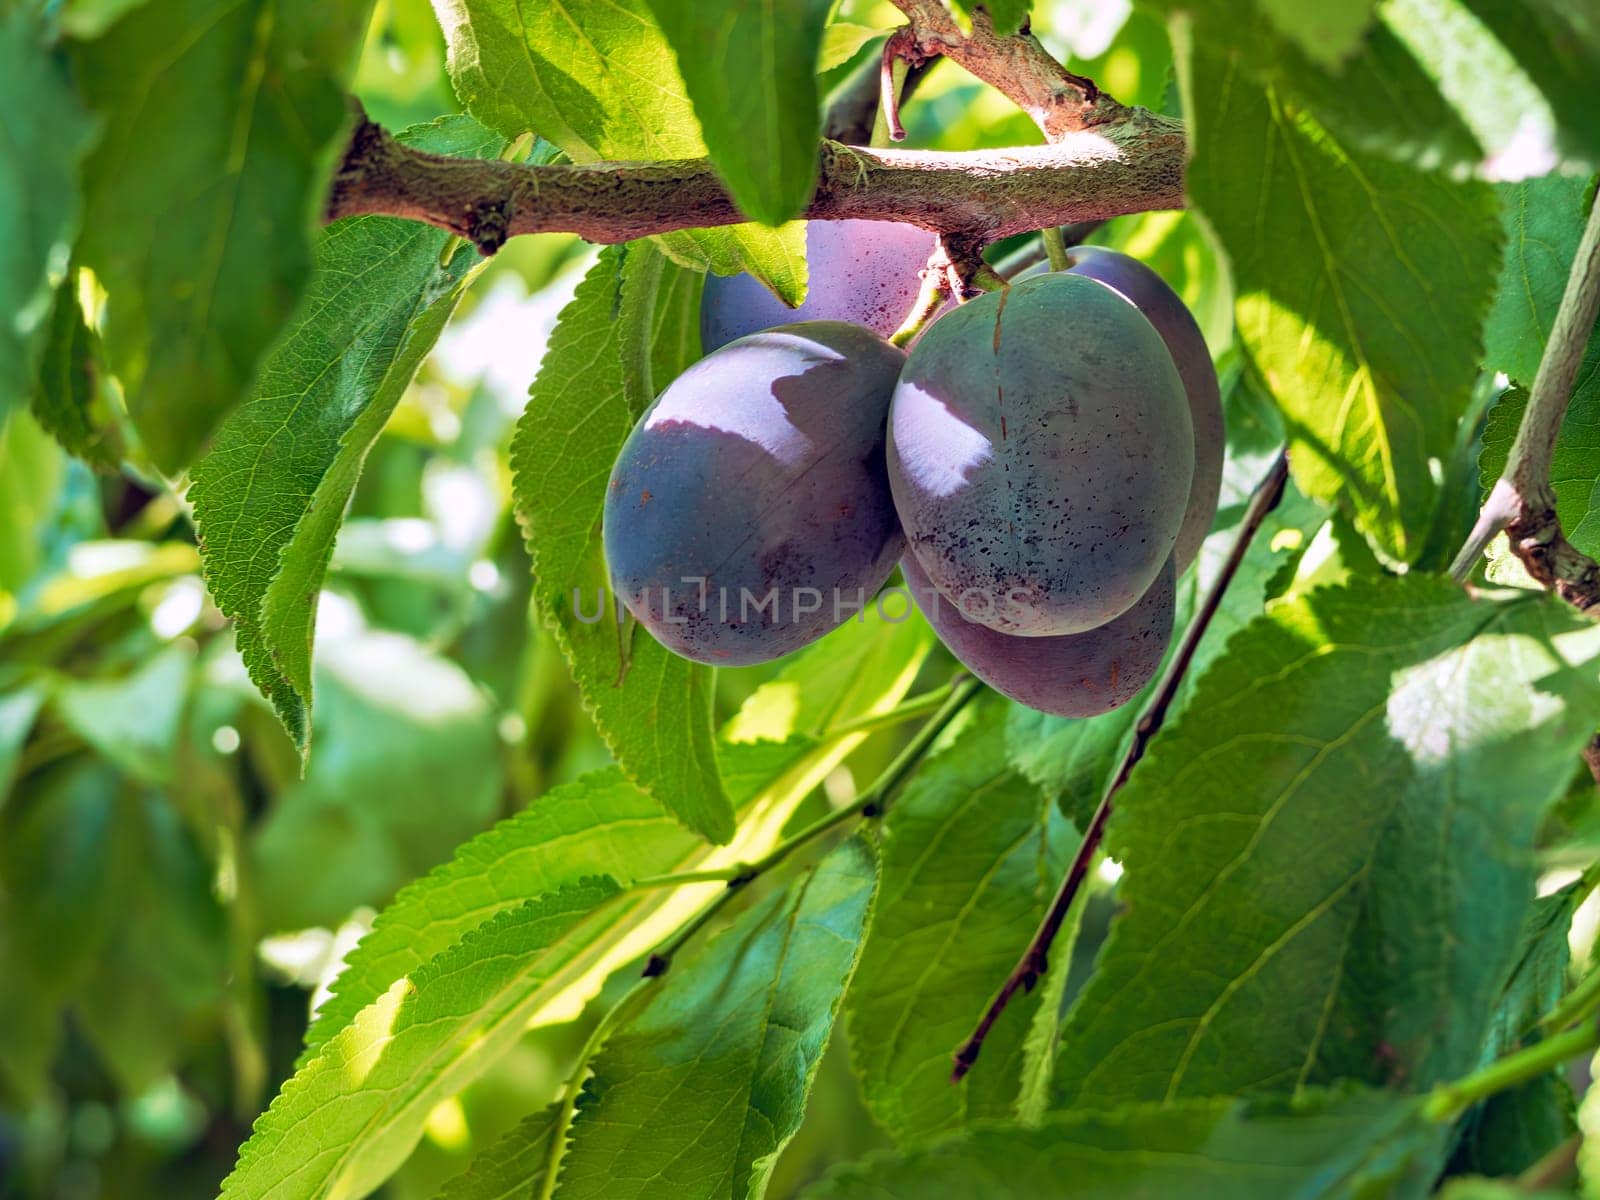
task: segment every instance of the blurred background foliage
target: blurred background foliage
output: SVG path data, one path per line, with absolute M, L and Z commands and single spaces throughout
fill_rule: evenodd
M 511 513 L 507 442 L 555 319 L 595 252 L 571 235 L 517 238 L 480 275 L 371 454 L 336 549 L 318 620 L 316 750 L 303 777 L 293 745 L 250 682 L 201 580 L 191 514 L 181 493 L 132 467 L 97 471 L 64 453 L 24 410 L 0 427 L 0 1198 L 181 1197 L 212 1195 L 259 1110 L 291 1070 L 311 1008 L 377 908 L 474 834 L 608 758 L 547 635 L 530 617 L 528 565 Z M 422 1144 L 382 1193 L 393 1198 L 427 1197 L 484 1145 L 557 1092 L 586 1031 L 574 1024 L 539 1027 L 487 1076 L 432 1112 Z M 1163 22 L 1115 1 L 1060 0 L 1035 6 L 1034 30 L 1055 53 L 1126 102 L 1173 108 L 1171 54 Z M 426 0 L 377 0 L 355 87 L 371 116 L 393 130 L 455 110 L 439 27 Z M 1149 261 L 1185 296 L 1218 353 L 1232 343 L 1229 285 L 1192 217 L 1166 212 L 1119 220 L 1094 236 Z M 906 110 L 911 146 L 956 149 L 1036 142 L 1038 130 L 999 95 L 946 62 L 937 63 Z M 784 1197 L 823 1167 L 881 1144 L 836 1046 L 825 1060 L 804 1130 L 783 1158 L 770 1195 Z M 848 796 L 888 760 L 907 733 L 895 728 L 870 736 L 797 813 L 798 820 Z M 859 46 L 824 78 L 835 86 L 875 55 L 899 15 L 887 2 L 845 0 L 837 17 Z M 776 667 L 720 672 L 719 717 L 731 716 Z M 1104 931 L 1111 900 L 1098 896 L 1076 953 L 1086 965 Z M 923 668 L 923 682 L 946 680 L 954 664 L 938 650 Z

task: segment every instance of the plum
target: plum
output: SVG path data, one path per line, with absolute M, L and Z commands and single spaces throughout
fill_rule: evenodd
M 1074 718 L 1093 717 L 1126 704 L 1152 679 L 1162 660 L 1173 629 L 1176 570 L 1171 555 L 1152 586 L 1131 608 L 1105 625 L 1079 633 L 1052 637 L 1016 637 L 968 620 L 931 584 L 914 555 L 907 554 L 900 565 L 912 597 L 946 647 L 979 679 L 1011 699 L 1042 712 Z
M 1217 376 L 1204 336 L 1182 300 L 1156 271 L 1130 256 L 1103 247 L 1077 246 L 1068 250 L 1069 273 L 1095 279 L 1127 299 L 1149 320 L 1166 344 L 1186 390 L 1195 437 L 1194 473 L 1186 510 L 1176 543 L 1177 569 L 1180 574 L 1188 567 L 1210 529 L 1217 510 L 1225 449 L 1225 429 Z
M 751 275 L 707 276 L 701 302 L 701 336 L 704 350 L 709 353 L 744 335 L 781 324 L 809 320 L 835 320 L 856 323 L 887 337 L 897 330 L 909 312 L 921 286 L 920 272 L 935 247 L 935 234 L 912 225 L 881 220 L 809 221 L 805 234 L 809 284 L 807 297 L 797 310 L 788 308 Z
M 614 589 L 627 608 L 665 646 L 690 660 L 742 666 L 780 657 L 819 637 L 870 603 L 902 552 L 904 545 L 888 488 L 884 455 L 886 411 L 905 354 L 858 325 L 821 321 L 785 325 L 736 340 L 689 368 L 662 393 L 629 435 L 612 470 L 603 516 L 603 538 Z
M 890 410 L 888 465 L 894 499 L 911 551 L 930 580 L 969 619 L 1007 634 L 1054 637 L 1093 629 L 1124 613 L 1150 588 L 1174 549 L 1190 493 L 1194 462 L 1194 435 L 1184 388 L 1169 351 L 1151 323 L 1115 292 L 1090 278 L 1055 272 L 970 300 L 929 327 L 906 361 Z

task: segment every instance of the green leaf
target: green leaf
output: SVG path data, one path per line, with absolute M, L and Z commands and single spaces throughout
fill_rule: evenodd
M 1483 365 L 1527 386 L 1532 384 L 1555 320 L 1588 213 L 1589 186 L 1584 179 L 1555 175 L 1497 187 L 1506 247 L 1496 291 L 1485 325 Z
M 12 977 L 49 996 L 62 996 L 78 985 L 89 971 L 117 914 L 119 888 L 126 880 L 127 813 L 119 797 L 120 781 L 110 765 L 82 756 L 29 779 L 30 786 L 12 799 L 5 810 L 6 824 L 0 842 L 0 915 L 14 959 L 26 965 L 24 971 Z
M 1138 1106 L 1111 1111 L 1054 1113 L 1036 1128 L 993 1124 L 901 1154 L 881 1156 L 842 1168 L 804 1193 L 806 1200 L 925 1200 L 986 1200 L 997 1197 L 1070 1195 L 1088 1200 L 1122 1200 L 1170 1196 L 1193 1200 L 1300 1200 L 1422 1196 L 1429 1190 L 1428 1165 L 1438 1152 L 1444 1131 L 1420 1119 L 1415 1099 L 1373 1093 L 1311 1094 L 1295 1101 L 1186 1101 L 1172 1106 Z
M 1032 0 L 953 0 L 952 6 L 969 25 L 973 16 L 980 7 L 986 12 L 997 33 L 1004 35 L 1015 33 L 1028 17 L 1032 6 Z
M 1270 6 L 1262 0 L 1155 0 L 1158 6 L 1174 18 L 1175 59 L 1181 63 L 1190 52 L 1232 60 L 1261 87 L 1278 94 L 1286 107 L 1305 111 L 1309 119 L 1333 132 L 1341 144 L 1423 169 L 1450 169 L 1463 174 L 1481 169 L 1485 155 L 1474 134 L 1412 51 L 1382 19 L 1368 26 L 1359 50 L 1331 71 L 1281 29 L 1281 13 L 1293 0 Z M 1294 11 L 1321 14 L 1326 5 L 1300 5 Z M 1261 165 L 1261 145 L 1256 146 L 1256 162 Z
M 819 73 L 827 72 L 846 63 L 870 41 L 883 35 L 883 31 L 873 27 L 846 21 L 833 21 L 823 32 L 816 68 Z
M 1260 8 L 1270 21 L 1305 54 L 1325 67 L 1336 67 L 1357 49 L 1373 19 L 1377 0 L 1327 0 L 1313 5 L 1294 0 L 1258 0 Z
M 77 1022 L 124 1092 L 135 1096 L 165 1076 L 192 1046 L 196 1030 L 206 1030 L 205 1015 L 218 1007 L 231 969 L 227 918 L 213 891 L 215 867 L 206 861 L 172 805 L 160 796 L 131 797 L 122 830 L 122 852 L 135 862 L 119 889 L 110 929 L 73 1004 Z
M 668 262 L 664 268 L 658 285 L 651 337 L 652 380 L 654 391 L 659 393 L 689 366 L 700 359 L 703 353 L 699 324 L 700 303 L 705 277 L 703 272 Z
M 32 967 L 18 931 L 10 921 L 0 920 L 0 1085 L 5 1088 L 8 1100 L 20 1096 L 23 1101 L 42 1101 L 52 1083 L 49 1077 L 62 1031 L 58 1007 L 60 997 L 32 974 Z
M 555 6 L 543 0 L 437 0 L 436 11 L 449 43 L 449 69 L 458 96 L 469 112 L 510 139 L 533 130 L 579 162 L 695 158 L 708 152 L 671 48 L 651 13 L 650 0 L 575 0 Z M 658 240 L 675 261 L 721 274 L 749 271 L 793 305 L 799 305 L 805 293 L 804 226 L 795 222 L 778 230 L 749 225 L 675 233 Z
M 1468 403 L 1479 349 L 1476 332 L 1489 302 L 1499 253 L 1491 190 L 1484 185 L 1456 183 L 1350 150 L 1303 112 L 1295 113 L 1275 87 L 1255 87 L 1236 61 L 1196 47 L 1181 62 L 1193 147 L 1187 182 L 1190 197 L 1219 237 L 1232 262 L 1239 337 L 1281 408 L 1288 426 L 1296 481 L 1310 497 L 1347 504 L 1376 551 L 1395 562 L 1409 561 L 1421 548 L 1437 493 L 1428 460 L 1448 457 L 1458 419 Z M 1301 248 L 1286 259 L 1284 246 Z
M 1545 597 L 1474 599 L 1445 579 L 1412 575 L 1323 588 L 1276 606 L 1236 637 L 1200 681 L 1187 712 L 1164 729 L 1119 796 L 1105 848 L 1127 868 L 1119 889 L 1124 908 L 1067 1023 L 1057 1072 L 1058 1098 L 1092 1103 L 1274 1090 L 1345 1077 L 1421 1089 L 1479 1065 L 1496 1005 L 1515 964 L 1534 883 L 1533 839 L 1549 803 L 1564 791 L 1577 753 L 1600 720 L 1600 630 Z
M 46 339 L 55 286 L 66 270 L 82 207 L 77 177 L 78 166 L 93 141 L 94 126 L 75 95 L 60 57 L 43 46 L 43 31 L 30 5 L 15 5 L 0 13 L 0 248 L 0 352 L 0 421 L 13 404 L 25 403 L 33 390 L 33 373 Z
M 1005 741 L 1006 704 L 989 702 L 948 748 L 926 762 L 892 805 L 884 822 L 879 897 L 846 1007 L 852 1059 L 868 1110 L 900 1143 L 914 1141 L 986 1116 L 1008 1115 L 1016 1101 L 1023 1034 L 1034 1004 L 1023 1002 L 995 1029 L 976 1068 L 959 1088 L 950 1086 L 951 1055 L 1012 965 L 1054 888 L 1055 878 L 1078 839 L 1058 814 L 1054 800 L 1009 767 Z
M 1515 1179 L 1494 1179 L 1464 1176 L 1447 1179 L 1442 1188 L 1435 1194 L 1439 1200 L 1569 1200 L 1572 1194 L 1569 1190 L 1540 1188 L 1535 1190 Z
M 551 1139 L 558 1134 L 559 1105 L 551 1105 L 528 1116 L 473 1158 L 465 1171 L 448 1181 L 436 1195 L 435 1200 L 527 1200 L 535 1195 L 545 1176 L 549 1160 Z
M 108 472 L 115 469 L 123 454 L 122 437 L 105 397 L 109 370 L 99 334 L 87 325 L 77 294 L 77 272 L 70 269 L 56 293 L 43 352 L 40 357 L 32 401 L 32 413 L 67 451 Z
M 57 715 L 77 736 L 135 779 L 154 784 L 170 782 L 194 658 L 193 648 L 178 642 L 146 660 L 121 679 L 63 680 L 54 691 L 53 706 Z
M 799 215 L 809 201 L 817 178 L 821 115 L 816 69 L 832 0 L 785 0 L 783 4 L 761 3 L 709 4 L 688 0 L 648 0 L 667 42 L 671 45 L 713 163 L 742 213 L 771 226 Z
M 932 629 L 903 595 L 898 604 L 887 598 L 881 611 L 873 605 L 857 620 L 851 619 L 802 652 L 787 659 L 776 676 L 753 692 L 723 730 L 724 739 L 734 742 L 785 738 L 797 732 L 819 737 L 832 726 L 891 709 L 909 690 L 935 641 Z
M 1539 899 L 1528 913 L 1519 942 L 1519 957 L 1496 1007 L 1494 1025 L 1491 1034 L 1490 1051 L 1497 1056 L 1515 1048 L 1545 1014 L 1555 1006 L 1566 990 L 1570 957 L 1569 934 L 1576 911 L 1589 893 L 1576 883 Z
M 1557 143 L 1569 156 L 1593 166 L 1600 165 L 1600 128 L 1595 121 L 1594 80 L 1600 76 L 1600 17 L 1591 5 L 1569 3 L 1565 0 L 1461 0 L 1464 4 L 1503 44 L 1541 94 L 1555 118 Z
M 1529 385 L 1534 379 L 1563 294 L 1586 220 L 1591 191 L 1582 180 L 1554 176 L 1500 188 L 1508 251 L 1486 330 L 1485 365 Z M 1550 477 L 1563 530 L 1575 546 L 1591 556 L 1600 550 L 1600 495 L 1596 495 L 1595 479 L 1600 476 L 1600 333 L 1591 334 L 1572 391 L 1552 459 Z M 1481 483 L 1485 496 L 1503 471 L 1528 399 L 1524 386 L 1510 389 L 1489 413 L 1479 463 Z
M 257 1122 L 221 1192 L 223 1200 L 364 1195 L 382 1182 L 410 1153 L 433 1106 L 458 1092 L 516 1042 L 569 961 L 588 942 L 593 925 L 618 889 L 614 881 L 601 877 L 570 885 L 502 912 L 390 988 L 322 1047 L 320 1053 L 296 1073 Z
M 365 31 L 368 5 L 357 0 L 173 0 L 136 6 L 96 39 L 70 45 L 78 79 L 91 108 L 104 122 L 106 135 L 85 169 L 86 205 L 80 255 L 110 292 L 106 332 L 110 357 L 127 391 L 128 408 L 155 463 L 171 474 L 187 464 L 225 414 L 244 398 L 258 361 L 291 315 L 311 267 L 311 229 L 332 152 L 348 121 L 341 87 Z
M 536 604 L 571 666 L 587 709 L 625 773 L 689 828 L 715 842 L 728 842 L 734 831 L 732 808 L 718 776 L 711 721 L 712 671 L 673 655 L 629 622 L 623 628 L 599 601 L 610 596 L 599 526 L 614 458 L 649 399 L 629 387 L 627 360 L 648 355 L 651 312 L 627 303 L 629 269 L 648 269 L 652 250 L 640 245 L 627 252 L 612 247 L 604 251 L 561 314 L 511 446 L 515 504 L 533 562 Z
M 561 1199 L 690 1196 L 760 1197 L 777 1156 L 799 1127 L 810 1086 L 853 969 L 876 883 L 873 854 L 863 841 L 852 838 L 785 890 L 756 905 L 692 957 L 675 964 L 646 1006 L 606 1042 L 583 1089 L 554 1194 Z
M 1278 93 L 1288 107 L 1305 109 L 1316 123 L 1334 134 L 1343 147 L 1459 177 L 1512 180 L 1593 166 L 1594 132 L 1585 85 L 1600 57 L 1594 22 L 1552 11 L 1560 1 L 1535 6 L 1545 11 L 1523 17 L 1527 7 L 1498 0 L 1385 0 L 1374 23 L 1371 0 L 1309 5 L 1286 0 L 1157 0 L 1164 10 L 1187 18 L 1182 30 L 1217 56 L 1232 56 L 1263 86 Z
M 320 234 L 314 269 L 301 307 L 266 361 L 251 395 L 221 426 L 212 449 L 196 467 L 191 491 L 208 583 L 220 609 L 234 620 L 240 651 L 255 683 L 272 703 L 303 755 L 310 752 L 313 640 L 317 603 L 335 537 L 368 451 L 448 318 L 479 256 L 462 245 L 441 265 L 450 234 L 419 223 L 383 217 L 364 217 L 338 222 Z M 403 132 L 400 140 L 431 151 L 466 156 L 494 154 L 501 142 L 466 117 L 453 117 Z
M 847 625 L 788 661 L 757 716 L 749 704 L 729 729 L 743 739 L 720 747 L 719 759 L 729 791 L 754 839 L 722 851 L 709 850 L 613 767 L 591 773 L 542 796 L 527 809 L 459 847 L 452 860 L 401 890 L 353 952 L 306 1036 L 309 1056 L 400 978 L 522 898 L 551 891 L 589 875 L 605 873 L 627 884 L 641 877 L 701 869 L 734 855 L 750 860 L 770 850 L 774 833 L 794 806 L 856 747 L 864 735 L 835 738 L 795 762 L 795 742 L 805 746 L 832 726 L 891 708 L 904 696 L 926 654 L 930 635 L 925 624 L 910 621 L 884 628 L 876 622 Z M 610 905 L 611 929 L 596 935 L 582 962 L 607 963 L 644 951 L 650 943 L 637 932 L 651 921 L 674 916 L 668 890 L 650 889 L 626 894 Z M 808 707 L 779 705 L 803 679 Z M 753 740 L 765 736 L 784 738 L 782 742 Z
M 250 842 L 259 923 L 269 931 L 338 924 L 357 905 L 383 903 L 400 885 L 433 867 L 455 846 L 489 824 L 499 814 L 502 794 L 501 750 L 495 712 L 484 693 L 459 666 L 398 633 L 366 632 L 324 642 L 318 667 L 323 749 L 312 761 L 304 777 L 283 788 Z
M 1577 1133 L 1573 1089 L 1561 1073 L 1552 1071 L 1489 1097 L 1462 1120 L 1451 1164 L 1452 1173 L 1515 1176 L 1533 1166 Z
M 0 695 L 0 811 L 4 808 L 6 798 L 10 792 L 23 749 L 34 726 L 35 719 L 48 693 L 42 684 L 28 683 Z
M 590 876 L 607 873 L 626 885 L 639 877 L 673 872 L 699 843 L 612 767 L 554 789 L 522 812 L 463 844 L 452 859 L 400 891 L 350 956 L 306 1035 L 307 1051 L 313 1053 L 392 985 L 522 898 L 550 893 Z M 650 912 L 668 897 L 664 891 L 623 897 L 611 911 Z

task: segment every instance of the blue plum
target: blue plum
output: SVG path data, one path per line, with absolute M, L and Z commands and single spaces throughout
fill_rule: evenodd
M 1194 469 L 1194 434 L 1182 380 L 1161 337 L 1135 307 L 1093 279 L 1056 272 L 1020 282 L 965 303 L 930 326 L 908 357 L 891 405 L 888 450 L 890 484 L 911 551 L 931 581 L 969 620 L 1019 636 L 1060 636 L 1097 628 L 1128 610 L 1149 590 L 1171 555 L 1185 515 Z
M 1134 258 L 1111 249 L 1079 245 L 1068 250 L 1069 273 L 1095 279 L 1127 299 L 1147 318 L 1165 341 L 1186 391 L 1195 438 L 1194 473 L 1184 519 L 1176 541 L 1177 567 L 1180 575 L 1193 559 L 1212 525 L 1218 505 L 1226 437 L 1217 375 L 1203 335 L 1185 303 L 1156 271 Z
M 1103 626 L 1079 633 L 1052 637 L 1017 637 L 968 620 L 932 585 L 913 554 L 902 558 L 901 568 L 912 597 L 946 647 L 979 679 L 1008 697 L 1036 710 L 1064 717 L 1085 718 L 1113 710 L 1131 700 L 1158 671 L 1173 629 L 1176 572 L 1171 556 L 1150 589 L 1131 608 Z
M 886 479 L 884 444 L 887 406 L 905 354 L 868 330 L 838 322 L 809 322 L 782 326 L 736 340 L 692 366 L 668 387 L 631 432 L 612 470 L 603 518 L 604 545 L 614 589 L 627 608 L 664 646 L 687 658 L 716 665 L 744 665 L 778 658 L 818 638 L 866 605 L 890 573 L 904 546 Z
M 935 234 L 912 225 L 879 221 L 810 221 L 805 232 L 809 285 L 806 299 L 797 310 L 789 308 L 751 275 L 707 276 L 701 302 L 701 335 L 704 350 L 709 353 L 744 335 L 785 323 L 810 320 L 834 320 L 855 323 L 887 337 L 898 329 L 910 310 L 921 286 L 920 272 L 935 247 Z

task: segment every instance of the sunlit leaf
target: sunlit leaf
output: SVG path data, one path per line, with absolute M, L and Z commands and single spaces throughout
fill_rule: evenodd
M 1534 884 L 1533 840 L 1549 803 L 1565 789 L 1578 751 L 1600 721 L 1600 630 L 1544 597 L 1473 599 L 1445 579 L 1416 576 L 1325 587 L 1273 608 L 1240 634 L 1201 679 L 1187 713 L 1165 728 L 1118 797 L 1105 849 L 1127 868 L 1118 892 L 1124 908 L 1066 1025 L 1056 1079 L 1059 1100 L 1089 1103 L 1275 1090 L 1348 1077 L 1417 1089 L 1473 1069 L 1484 1055 L 1494 1008 L 1516 963 Z
M 1077 839 L 1056 808 L 1055 801 L 1016 772 L 1006 759 L 1004 703 L 991 703 L 945 751 L 923 764 L 884 820 L 880 892 L 858 970 L 846 1002 L 852 1059 L 868 1109 L 900 1142 L 912 1141 L 988 1116 L 1008 1116 L 1017 1098 L 1022 1036 L 1034 1006 L 1019 998 L 1005 1024 L 995 1030 L 976 1069 L 959 1088 L 950 1086 L 951 1054 L 1009 969 L 1038 918 Z
M 478 255 L 461 245 L 441 264 L 450 235 L 433 227 L 386 217 L 362 217 L 338 222 L 320 235 L 306 297 L 266 362 L 250 395 L 219 430 L 212 450 L 195 468 L 192 492 L 208 583 L 222 611 L 234 620 L 240 651 L 253 679 L 275 708 L 303 754 L 309 752 L 311 735 L 312 649 L 318 599 L 335 537 L 369 449 L 451 313 Z M 433 151 L 468 156 L 495 152 L 501 141 L 465 117 L 456 117 L 406 131 L 401 140 Z
M 783 891 L 757 904 L 699 952 L 675 963 L 650 1001 L 606 1042 L 584 1087 L 554 1192 L 561 1200 L 692 1195 L 760 1197 L 778 1154 L 799 1127 L 811 1082 L 852 971 L 876 884 L 873 855 L 864 842 L 853 838 Z
M 675 656 L 644 633 L 619 623 L 612 609 L 600 533 L 600 519 L 613 460 L 648 400 L 630 386 L 628 360 L 649 357 L 652 309 L 620 320 L 628 268 L 648 269 L 647 246 L 628 254 L 616 249 L 605 250 L 561 315 L 512 445 L 516 506 L 533 560 L 536 602 L 569 662 L 588 709 L 624 771 L 689 828 L 715 842 L 726 842 L 733 834 L 733 813 L 717 772 L 711 720 L 711 670 Z
M 1184 60 L 1184 85 L 1194 150 L 1186 188 L 1232 260 L 1238 336 L 1282 410 L 1289 429 L 1294 479 L 1312 497 L 1346 505 L 1376 550 L 1389 559 L 1408 562 L 1421 548 L 1437 492 L 1428 460 L 1447 456 L 1474 380 L 1479 326 L 1492 294 L 1499 243 L 1492 191 L 1485 185 L 1458 184 L 1349 149 L 1291 104 L 1278 89 L 1256 87 L 1237 60 L 1197 47 Z
M 349 119 L 341 88 L 365 28 L 367 6 L 357 0 L 175 0 L 134 6 L 97 38 L 71 44 L 77 80 L 105 132 L 85 171 L 86 201 L 80 256 L 110 291 L 106 345 L 128 392 L 128 406 L 152 458 L 167 472 L 185 466 L 227 412 L 245 397 L 258 361 L 291 315 L 310 274 L 312 230 L 331 154 Z
M 437 0 L 436 9 L 450 45 L 449 66 L 456 92 L 470 113 L 509 138 L 531 130 L 561 148 L 575 161 L 680 159 L 703 156 L 707 150 L 676 60 L 646 0 L 583 0 L 557 5 L 541 0 Z M 778 229 L 750 226 L 680 232 L 658 239 L 673 259 L 724 274 L 750 271 L 795 305 L 803 299 L 806 284 L 803 225 L 794 224 Z
M 388 989 L 295 1074 L 258 1121 L 221 1193 L 223 1200 L 361 1195 L 376 1187 L 402 1162 L 415 1143 L 432 1108 L 486 1070 L 519 1036 L 566 963 L 588 942 L 590 924 L 618 890 L 615 881 L 601 877 L 571 885 L 505 910 Z
M 821 114 L 815 73 L 832 0 L 787 0 L 781 5 L 766 3 L 707 4 L 672 0 L 648 0 L 666 40 L 671 45 L 713 163 L 743 214 L 771 225 L 798 216 L 810 198 L 817 177 Z

